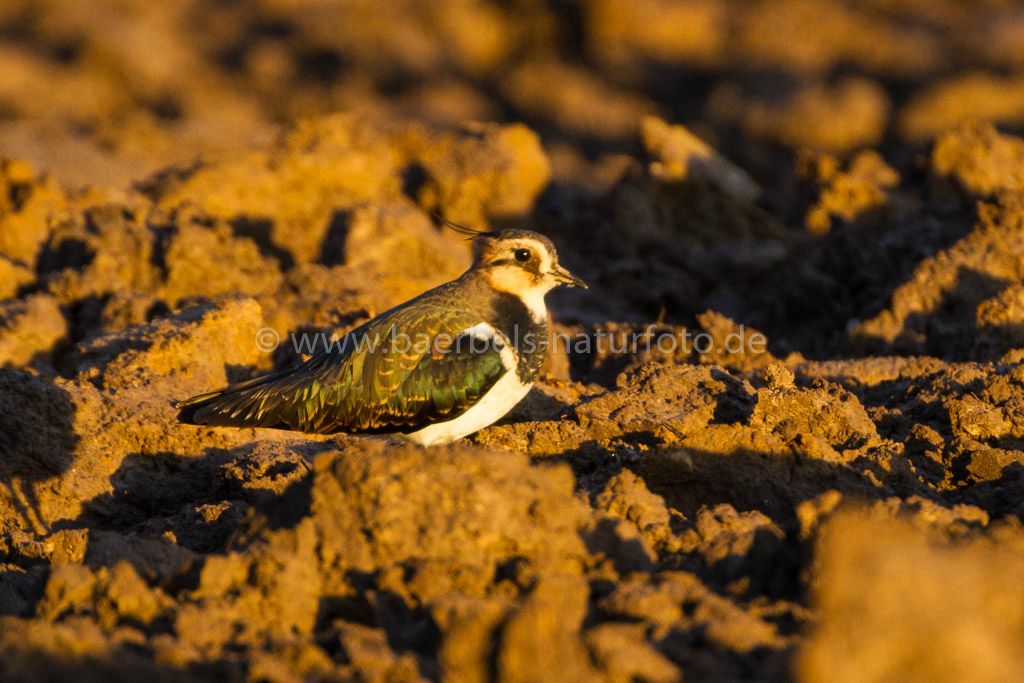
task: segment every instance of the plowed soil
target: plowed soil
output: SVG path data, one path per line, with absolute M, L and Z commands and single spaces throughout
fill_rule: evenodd
M 1024 12 L 1013 2 L 851 0 L 508 2 L 4 0 L 0 7 L 0 678 L 6 680 L 675 681 L 679 680 L 1008 681 L 1024 679 L 1024 100 Z M 468 267 L 469 245 L 435 216 L 482 228 L 529 227 L 552 237 L 564 263 L 591 286 L 548 296 L 558 343 L 533 393 L 505 419 L 466 440 L 426 450 L 391 439 L 178 425 L 173 401 L 297 361 L 296 339 L 341 333 Z

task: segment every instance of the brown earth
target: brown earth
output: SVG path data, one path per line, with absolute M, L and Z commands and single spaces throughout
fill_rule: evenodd
M 0 10 L 0 680 L 364 680 L 368 681 L 1021 680 L 1024 670 L 1024 176 L 1024 13 L 1010 1 L 639 0 L 460 2 L 5 0 Z M 527 226 L 548 234 L 590 289 L 550 295 L 555 331 L 563 337 L 534 392 L 504 421 L 452 446 L 422 449 L 390 439 L 179 426 L 172 401 L 297 360 L 292 333 L 340 333 L 467 268 L 468 243 L 438 225 L 437 216 L 479 227 Z

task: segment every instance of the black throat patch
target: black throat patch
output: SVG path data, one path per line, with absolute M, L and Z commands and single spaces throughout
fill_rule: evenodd
M 509 293 L 497 292 L 493 304 L 493 318 L 495 327 L 509 338 L 518 356 L 517 376 L 524 383 L 529 383 L 535 380 L 544 361 L 549 344 L 547 318 L 539 322 L 534 320 L 528 308 L 519 297 Z

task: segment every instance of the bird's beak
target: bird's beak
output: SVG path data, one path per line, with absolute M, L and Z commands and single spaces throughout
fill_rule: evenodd
M 571 287 L 575 287 L 584 289 L 588 288 L 587 284 L 579 278 L 560 265 L 555 265 L 552 274 L 556 282 Z

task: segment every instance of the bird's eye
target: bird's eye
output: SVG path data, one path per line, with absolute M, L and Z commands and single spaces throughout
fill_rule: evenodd
M 524 248 L 514 249 L 514 256 L 517 261 L 522 262 L 526 262 L 530 260 L 531 254 L 530 250 Z

